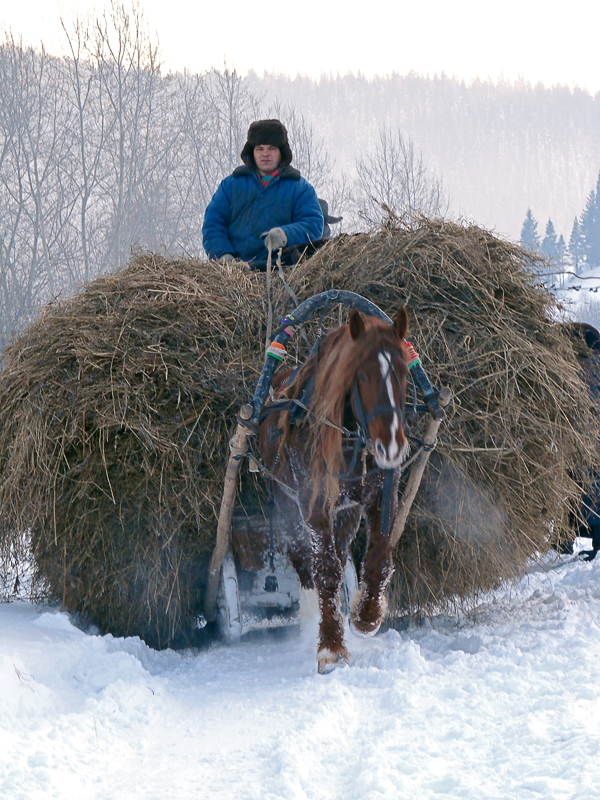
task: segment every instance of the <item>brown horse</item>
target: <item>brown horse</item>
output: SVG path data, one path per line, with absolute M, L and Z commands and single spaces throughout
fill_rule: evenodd
M 320 612 L 317 660 L 321 674 L 349 661 L 340 609 L 340 589 L 349 549 L 364 516 L 368 539 L 360 571 L 360 588 L 352 603 L 350 623 L 357 634 L 371 635 L 377 632 L 386 612 L 385 589 L 393 571 L 390 536 L 397 510 L 397 492 L 401 465 L 408 455 L 409 447 L 403 428 L 403 419 L 407 362 L 404 348 L 408 325 L 406 310 L 400 308 L 393 324 L 353 311 L 347 323 L 326 336 L 296 374 L 286 371 L 274 378 L 275 402 L 265 408 L 258 435 L 262 459 L 275 477 L 273 488 L 278 529 L 284 533 L 288 554 L 303 588 L 317 590 Z

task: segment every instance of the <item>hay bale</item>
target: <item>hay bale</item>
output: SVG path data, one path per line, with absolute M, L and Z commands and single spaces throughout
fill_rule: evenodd
M 434 386 L 450 385 L 454 401 L 442 429 L 438 450 L 440 457 L 428 470 L 409 522 L 395 554 L 396 570 L 390 591 L 390 608 L 397 613 L 418 613 L 472 598 L 524 573 L 531 558 L 573 535 L 572 521 L 591 470 L 597 468 L 597 446 L 600 428 L 570 340 L 556 321 L 562 316 L 553 296 L 540 285 L 534 274 L 539 266 L 534 255 L 478 227 L 424 219 L 408 225 L 392 218 L 376 232 L 338 237 L 289 276 L 290 286 L 302 297 L 333 287 L 362 293 L 392 316 L 400 303 L 408 308 L 412 336 Z
M 263 360 L 266 307 L 264 275 L 219 265 L 139 253 L 118 273 L 97 279 L 68 301 L 52 305 L 5 350 L 0 378 L 0 501 L 4 514 L 2 549 L 8 552 L 30 537 L 39 591 L 116 635 L 138 635 L 156 647 L 175 644 L 201 610 L 206 567 L 213 543 L 231 432 L 239 405 L 251 398 Z M 557 307 L 531 275 L 532 256 L 478 228 L 425 220 L 411 227 L 392 220 L 376 232 L 338 238 L 288 274 L 288 280 L 300 301 L 332 286 L 364 294 L 393 316 L 400 302 L 408 307 L 414 340 L 434 384 L 452 386 L 454 402 L 439 445 L 440 459 L 432 466 L 397 552 L 390 606 L 394 613 L 425 611 L 442 603 L 468 598 L 524 571 L 531 556 L 548 548 L 550 531 L 557 540 L 569 534 L 569 513 L 576 507 L 589 469 L 595 465 L 598 430 L 570 343 L 553 321 Z M 245 473 L 240 497 L 250 515 L 262 486 Z M 293 304 L 275 277 L 275 319 L 283 317 Z M 301 360 L 308 347 L 299 336 L 289 350 Z M 336 311 L 324 324 L 338 325 L 344 312 Z
M 10 523 L 5 530 L 29 533 L 39 592 L 117 635 L 138 635 L 157 648 L 174 642 L 200 610 L 205 565 L 213 545 L 229 435 L 240 402 L 251 396 L 262 362 L 260 342 L 264 339 L 264 293 L 260 278 L 218 265 L 165 259 L 154 255 L 137 254 L 125 270 L 93 280 L 77 297 L 48 306 L 38 320 L 18 335 L 4 353 L 0 384 L 0 503 Z

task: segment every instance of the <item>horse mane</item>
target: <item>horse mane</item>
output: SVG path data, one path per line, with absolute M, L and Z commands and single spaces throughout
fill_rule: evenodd
M 293 380 L 279 392 L 279 398 L 299 399 L 306 384 L 312 377 L 313 383 L 310 408 L 313 413 L 308 415 L 303 424 L 303 436 L 308 450 L 314 483 L 312 507 L 319 492 L 324 472 L 326 505 L 331 510 L 339 494 L 339 475 L 347 469 L 342 449 L 342 429 L 347 395 L 351 390 L 360 365 L 371 356 L 376 356 L 379 349 L 386 346 L 395 350 L 400 350 L 400 341 L 393 327 L 383 321 L 371 316 L 364 316 L 365 334 L 356 339 L 352 338 L 348 322 L 329 333 L 298 371 Z M 288 411 L 282 415 L 281 424 L 284 445 L 289 442 L 293 431 Z

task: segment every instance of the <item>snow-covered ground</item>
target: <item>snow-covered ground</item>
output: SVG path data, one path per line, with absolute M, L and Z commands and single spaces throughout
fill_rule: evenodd
M 0 605 L 0 797 L 4 800 L 87 800 L 181 800 L 207 798 L 246 800 L 375 800 L 393 798 L 490 798 L 597 799 L 600 794 L 600 558 L 590 563 L 569 559 L 556 569 L 549 563 L 535 569 L 516 587 L 498 592 L 479 605 L 475 619 L 441 618 L 423 628 L 387 632 L 369 641 L 348 637 L 354 663 L 323 677 L 317 674 L 312 636 L 294 629 L 289 635 L 245 641 L 233 648 L 217 644 L 204 651 L 152 651 L 140 641 L 83 633 L 62 613 L 20 602 Z
M 572 318 L 591 323 L 596 327 L 600 329 L 600 268 L 588 269 L 584 267 L 578 270 L 578 275 L 573 274 L 572 272 L 553 276 L 551 289 L 556 296 L 563 304 L 565 309 Z

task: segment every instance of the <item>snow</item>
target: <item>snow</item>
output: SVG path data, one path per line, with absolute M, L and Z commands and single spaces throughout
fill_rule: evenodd
M 567 273 L 555 275 L 552 290 L 572 318 L 585 322 L 589 322 L 597 327 L 600 308 L 600 301 L 598 294 L 600 287 L 600 267 L 588 269 L 579 267 L 577 276 L 571 271 Z
M 138 639 L 96 635 L 77 628 L 65 613 L 21 602 L 0 605 L 0 796 L 5 800 L 68 800 L 232 798 L 243 800 L 377 800 L 385 798 L 597 798 L 600 760 L 600 558 L 591 563 L 557 559 L 538 565 L 518 584 L 482 599 L 473 618 L 440 617 L 423 627 L 385 633 L 367 641 L 347 635 L 354 662 L 326 676 L 317 675 L 313 631 L 265 634 L 232 647 L 216 644 L 202 651 L 153 651 Z

